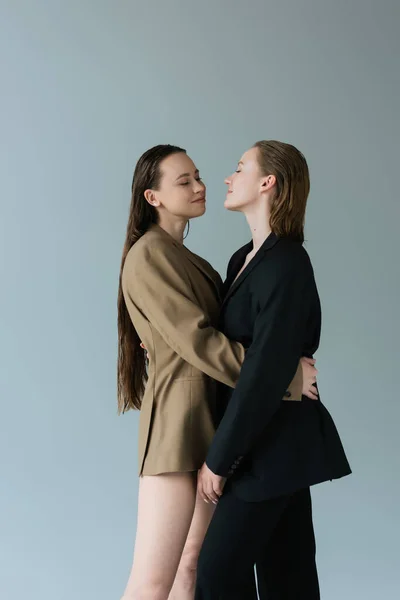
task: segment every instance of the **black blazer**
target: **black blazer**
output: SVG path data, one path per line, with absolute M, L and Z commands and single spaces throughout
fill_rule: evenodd
M 231 339 L 241 342 L 247 349 L 240 377 L 235 391 L 221 385 L 221 402 L 226 408 L 208 453 L 206 463 L 214 473 L 231 478 L 232 489 L 243 499 L 255 501 L 293 492 L 314 484 L 348 475 L 351 471 L 335 426 L 328 412 L 321 402 L 310 400 L 303 396 L 301 403 L 281 401 L 287 388 L 294 375 L 301 356 L 313 356 L 319 345 L 321 322 L 320 302 L 309 257 L 301 243 L 271 234 L 235 282 L 231 285 L 253 246 L 251 242 L 236 252 L 230 260 L 227 277 L 224 287 L 225 297 L 221 312 L 220 329 Z

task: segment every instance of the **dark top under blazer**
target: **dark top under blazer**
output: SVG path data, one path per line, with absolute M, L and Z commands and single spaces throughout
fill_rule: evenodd
M 236 389 L 232 390 L 221 384 L 221 395 L 225 396 L 225 410 L 207 456 L 206 463 L 213 472 L 225 477 L 232 476 L 231 481 L 235 493 L 246 500 L 255 501 L 290 493 L 308 486 L 348 475 L 351 471 L 333 420 L 321 401 L 308 400 L 304 395 L 301 402 L 283 402 L 282 397 L 295 372 L 300 356 L 313 356 L 319 345 L 321 325 L 321 309 L 312 267 L 307 253 L 300 243 L 271 234 L 238 278 L 234 281 L 252 247 L 252 241 L 236 252 L 230 260 L 220 321 L 220 328 L 226 336 L 242 343 L 248 349 Z

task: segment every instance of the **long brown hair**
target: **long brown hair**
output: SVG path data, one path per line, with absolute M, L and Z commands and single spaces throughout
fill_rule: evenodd
M 118 299 L 117 303 L 118 311 L 118 352 L 117 375 L 118 412 L 123 413 L 130 409 L 140 409 L 146 381 L 147 379 L 145 354 L 140 345 L 141 341 L 129 315 L 125 302 L 122 289 L 122 273 L 127 254 L 132 247 L 146 232 L 152 224 L 158 222 L 158 211 L 146 201 L 144 194 L 147 189 L 158 190 L 162 177 L 161 164 L 164 159 L 171 155 L 179 153 L 187 153 L 184 149 L 170 145 L 158 145 L 145 152 L 137 162 L 133 177 L 131 202 L 125 242 L 123 249 L 119 281 Z
M 292 145 L 277 141 L 264 141 L 258 142 L 253 146 L 259 150 L 259 163 L 264 176 L 272 174 L 276 177 L 277 192 L 272 202 L 270 218 L 270 225 L 272 232 L 281 237 L 289 237 L 300 242 L 304 242 L 304 226 L 306 205 L 310 187 L 309 171 L 306 160 L 302 153 Z

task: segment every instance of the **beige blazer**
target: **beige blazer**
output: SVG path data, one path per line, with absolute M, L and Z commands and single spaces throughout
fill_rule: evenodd
M 214 423 L 215 404 L 218 400 L 216 393 L 216 380 L 235 388 L 245 353 L 242 345 L 227 338 L 217 329 L 221 300 L 220 294 L 222 282 L 219 275 L 209 263 L 177 242 L 159 226 L 154 225 L 131 249 L 126 258 L 122 276 L 122 284 L 125 301 L 132 321 L 149 354 L 149 377 L 144 394 L 140 416 L 138 457 L 139 461 L 139 474 L 152 475 L 168 472 L 196 471 L 204 461 L 215 430 Z M 291 400 L 300 400 L 302 391 L 302 374 L 300 364 L 290 388 Z

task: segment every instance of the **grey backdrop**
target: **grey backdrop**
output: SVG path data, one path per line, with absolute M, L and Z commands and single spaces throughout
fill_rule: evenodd
M 133 163 L 152 144 L 168 142 L 185 146 L 198 165 L 209 187 L 207 216 L 192 225 L 188 246 L 207 258 L 223 273 L 230 254 L 249 238 L 242 216 L 223 212 L 224 176 L 231 172 L 242 152 L 259 138 L 276 138 L 296 144 L 309 159 L 312 181 L 307 223 L 307 247 L 313 260 L 323 304 L 324 323 L 322 344 L 318 357 L 321 394 L 337 422 L 354 471 L 352 478 L 314 488 L 314 507 L 323 600 L 394 598 L 398 596 L 399 424 L 399 256 L 397 239 L 399 214 L 399 3 L 395 0 L 190 1 L 12 0 L 0 3 L 1 93 L 0 105 L 1 267 L 1 396 L 0 595 L 3 600 L 117 600 L 122 593 L 131 563 L 136 517 L 137 472 L 136 453 L 138 414 L 117 417 L 115 385 L 116 339 L 116 296 L 120 256 L 126 228 Z

